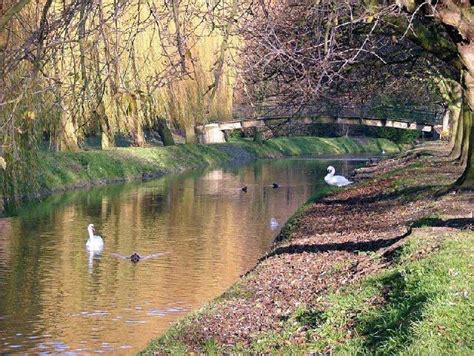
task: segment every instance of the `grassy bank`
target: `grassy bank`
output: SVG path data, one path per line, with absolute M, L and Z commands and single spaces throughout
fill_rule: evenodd
M 251 345 L 236 345 L 231 349 L 225 348 L 225 352 L 302 354 L 312 352 L 343 354 L 471 354 L 474 349 L 472 313 L 474 277 L 472 271 L 472 255 L 474 248 L 474 234 L 466 232 L 429 233 L 424 229 L 416 229 L 414 234 L 396 252 L 395 260 L 390 267 L 357 283 L 318 297 L 318 308 L 308 308 L 303 305 L 285 318 L 282 330 L 277 333 L 272 332 L 255 335 Z M 227 298 L 235 298 L 242 294 L 242 280 L 220 298 L 174 326 L 162 337 L 153 341 L 143 353 L 148 354 L 155 352 L 182 354 L 190 352 L 180 340 L 183 330 L 189 329 L 201 314 L 210 311 L 215 303 L 221 302 Z M 202 348 L 207 353 L 218 353 L 223 351 L 217 343 L 210 339 Z
M 259 158 L 275 158 L 287 156 L 314 156 L 323 154 L 360 153 L 398 152 L 400 147 L 384 139 L 319 138 L 311 137 L 297 137 L 293 138 L 279 138 L 270 140 L 261 145 L 248 141 L 238 140 L 230 143 L 218 145 L 182 145 L 167 147 L 141 148 L 121 148 L 109 151 L 92 151 L 61 153 L 41 152 L 38 160 L 32 167 L 32 179 L 19 189 L 28 198 L 43 196 L 55 192 L 115 182 L 177 173 L 192 169 L 246 161 Z
M 374 176 L 351 187 L 317 199 L 312 199 L 298 211 L 282 230 L 281 240 L 256 266 L 225 293 L 172 326 L 170 330 L 150 343 L 144 354 L 162 353 L 185 354 L 192 352 L 217 353 L 253 353 L 304 354 L 310 352 L 344 354 L 471 354 L 474 349 L 472 313 L 474 276 L 472 272 L 472 255 L 474 248 L 474 234 L 472 230 L 472 218 L 464 218 L 465 214 L 472 214 L 472 195 L 448 195 L 439 200 L 432 200 L 434 192 L 455 180 L 460 173 L 441 157 L 420 159 L 384 161 L 379 166 L 361 169 L 360 174 L 367 175 L 371 169 Z
M 472 254 L 474 250 L 474 233 L 458 232 L 439 233 L 418 228 L 405 244 L 396 251 L 396 257 L 392 266 L 358 283 L 333 292 L 321 298 L 318 303 L 319 308 L 307 308 L 303 306 L 287 318 L 282 331 L 278 333 L 264 333 L 258 336 L 253 344 L 240 350 L 251 352 L 265 353 L 277 350 L 284 353 L 317 352 L 333 352 L 337 354 L 401 354 L 412 355 L 471 354 L 474 349 L 474 324 L 472 320 L 472 307 L 474 300 L 472 293 L 474 278 L 472 271 Z

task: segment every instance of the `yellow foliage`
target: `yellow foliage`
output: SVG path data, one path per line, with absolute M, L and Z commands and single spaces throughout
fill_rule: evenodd
M 26 111 L 24 114 L 24 119 L 27 121 L 34 121 L 36 118 L 36 113 L 33 111 Z
M 8 109 L 15 109 L 21 119 L 26 121 L 43 120 L 46 128 L 51 130 L 57 142 L 66 134 L 64 128 L 69 122 L 75 137 L 80 138 L 87 132 L 107 131 L 111 138 L 116 131 L 130 133 L 130 129 L 154 124 L 158 118 L 164 118 L 183 128 L 211 120 L 225 121 L 231 118 L 235 69 L 228 65 L 232 53 L 238 45 L 238 38 L 230 38 L 222 73 L 215 93 L 211 94 L 208 88 L 215 86 L 216 65 L 220 59 L 220 50 L 224 40 L 224 31 L 199 17 L 199 11 L 189 12 L 188 7 L 207 11 L 207 2 L 203 0 L 186 0 L 179 3 L 182 31 L 187 35 L 184 45 L 185 73 L 181 69 L 173 22 L 144 21 L 140 28 L 134 26 L 136 19 L 150 19 L 150 8 L 141 2 L 126 2 L 124 10 L 118 17 L 110 17 L 116 12 L 112 2 L 101 1 L 104 21 L 100 21 L 99 11 L 91 12 L 87 18 L 85 37 L 77 42 L 77 27 L 71 25 L 71 31 L 63 33 L 61 50 L 50 56 L 42 69 L 44 76 L 38 76 L 29 88 L 20 84 L 32 69 L 31 63 L 24 62 L 6 77 L 6 86 L 10 89 L 4 100 L 14 102 Z M 33 3 L 20 16 L 24 23 L 37 15 L 38 3 Z M 170 9 L 164 3 L 154 2 L 154 11 L 165 20 Z M 234 0 L 225 0 L 221 12 L 215 17 L 225 16 Z M 54 12 L 62 11 L 62 3 L 54 2 L 49 14 L 54 18 Z M 23 26 L 17 35 L 20 40 L 27 40 L 30 35 Z M 9 110 L 4 110 L 5 115 L 0 115 L 0 124 L 6 121 Z M 79 17 L 70 20 L 77 25 Z
M 445 141 L 449 140 L 450 136 L 450 134 L 449 130 L 444 130 L 442 131 L 441 131 L 440 135 L 440 139 Z

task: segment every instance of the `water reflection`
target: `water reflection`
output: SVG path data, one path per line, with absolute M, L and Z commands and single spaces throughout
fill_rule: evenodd
M 160 179 L 139 184 L 126 184 L 55 196 L 43 202 L 25 207 L 9 218 L 0 219 L 0 351 L 11 352 L 114 352 L 140 350 L 153 337 L 167 329 L 174 320 L 223 292 L 267 250 L 284 222 L 321 185 L 328 163 L 308 160 L 286 160 L 273 162 L 261 162 L 238 169 L 220 169 Z M 92 222 L 105 241 L 104 251 L 89 252 L 84 248 L 88 237 L 86 228 Z M 113 255 L 130 256 L 134 251 L 144 256 L 162 253 L 159 257 L 147 259 L 136 264 Z M 344 175 L 354 163 L 331 162 Z M 272 189 L 272 182 L 279 182 L 279 189 Z M 248 185 L 247 194 L 240 189 Z
M 88 253 L 89 256 L 88 261 L 88 267 L 89 273 L 92 273 L 94 264 L 94 260 L 100 260 L 101 255 L 102 257 L 103 247 L 102 247 L 99 249 L 94 250 L 86 249 Z
M 272 217 L 270 220 L 270 226 L 272 231 L 274 231 L 278 229 L 279 225 L 278 221 L 274 218 Z

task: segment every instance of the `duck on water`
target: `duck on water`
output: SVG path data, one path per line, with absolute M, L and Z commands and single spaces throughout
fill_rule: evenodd
M 111 253 L 111 256 L 115 257 L 120 259 L 129 260 L 133 263 L 137 263 L 140 261 L 158 257 L 167 254 L 165 253 L 157 253 L 144 256 L 141 256 L 137 253 L 135 252 L 129 256 L 125 256 L 115 253 Z
M 86 247 L 91 253 L 90 258 L 94 258 L 93 257 L 95 253 L 101 253 L 104 246 L 104 242 L 101 236 L 94 235 L 95 229 L 94 224 L 89 224 L 87 229 L 89 234 L 89 238 L 86 243 Z M 123 256 L 119 254 L 113 253 L 111 255 L 118 258 L 130 260 L 132 263 L 136 263 L 140 261 L 149 259 L 157 257 L 166 254 L 164 253 L 158 253 L 144 256 L 140 256 L 139 254 L 135 252 L 129 256 Z

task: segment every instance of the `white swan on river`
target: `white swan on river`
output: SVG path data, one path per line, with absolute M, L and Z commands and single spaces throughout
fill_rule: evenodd
M 335 169 L 332 165 L 327 168 L 328 173 L 325 177 L 324 179 L 327 184 L 340 187 L 348 185 L 353 183 L 354 182 L 350 181 L 343 176 L 338 175 L 334 175 L 335 173 Z
M 104 242 L 102 238 L 102 237 L 94 235 L 95 229 L 94 225 L 93 224 L 89 224 L 87 229 L 89 234 L 89 238 L 86 243 L 86 247 L 89 251 L 100 252 L 101 252 L 104 246 Z

